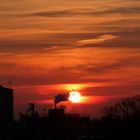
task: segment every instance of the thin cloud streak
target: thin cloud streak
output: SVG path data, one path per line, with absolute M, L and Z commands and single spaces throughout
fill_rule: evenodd
M 77 44 L 76 45 L 78 46 L 92 44 L 97 44 L 104 43 L 106 41 L 113 40 L 118 38 L 118 36 L 106 34 L 107 35 L 103 35 L 96 37 L 98 38 L 93 39 L 89 39 L 77 41 Z
M 95 10 L 81 9 L 76 10 L 76 9 L 59 10 L 50 11 L 34 12 L 36 13 L 28 14 L 29 15 L 36 16 L 51 17 L 59 17 L 74 16 L 96 16 L 96 15 L 98 16 L 112 14 L 140 14 L 140 7 L 116 7 L 118 8 L 113 8 L 102 10 L 97 11 Z

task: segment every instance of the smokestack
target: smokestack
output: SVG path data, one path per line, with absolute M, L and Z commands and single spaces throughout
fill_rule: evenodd
M 56 105 L 61 102 L 64 101 L 68 101 L 69 94 L 60 94 L 56 96 L 55 95 L 54 103 L 56 109 Z
M 29 107 L 27 108 L 26 113 L 30 116 L 32 116 L 35 112 L 35 104 L 33 103 L 29 103 Z

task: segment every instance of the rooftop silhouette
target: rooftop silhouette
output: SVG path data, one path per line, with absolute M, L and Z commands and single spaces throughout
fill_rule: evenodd
M 54 140 L 59 139 L 63 140 L 67 139 L 72 140 L 93 140 L 116 139 L 120 139 L 122 138 L 127 139 L 131 138 L 136 139 L 140 138 L 139 132 L 140 126 L 140 96 L 135 97 L 122 100 L 119 102 L 109 107 L 104 108 L 102 117 L 99 119 L 92 118 L 89 116 L 82 116 L 79 114 L 67 113 L 64 108 L 61 108 L 54 106 L 54 108 L 49 109 L 47 114 L 46 109 L 43 109 L 45 113 L 42 117 L 36 109 L 36 105 L 33 103 L 29 103 L 29 105 L 25 112 L 19 112 L 20 117 L 18 121 L 13 121 L 13 89 L 8 88 L 0 86 L 0 120 L 1 124 L 0 131 L 0 139 L 11 139 L 18 140 L 18 139 L 22 140 L 30 138 L 31 139 L 43 139 Z M 61 97 L 59 101 L 64 101 L 68 98 L 59 95 L 54 98 Z
M 4 87 L 2 86 L 0 86 L 0 127 L 6 127 L 8 124 L 8 126 L 12 124 L 13 120 L 13 89 Z

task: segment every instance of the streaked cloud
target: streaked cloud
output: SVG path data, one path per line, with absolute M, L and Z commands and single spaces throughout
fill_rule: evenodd
M 96 10 L 92 11 L 94 10 L 84 9 L 70 9 L 62 10 L 46 11 L 36 12 L 32 14 L 28 14 L 31 15 L 36 16 L 51 17 L 59 17 L 74 16 L 95 16 L 111 14 L 140 14 L 140 6 L 136 7 L 119 7 L 113 8 L 107 9 L 109 8 L 105 9 L 101 10 L 102 9 L 98 10 Z
M 98 38 L 91 39 L 81 40 L 77 41 L 77 44 L 75 45 L 79 46 L 91 44 L 96 44 L 105 43 L 103 42 L 113 40 L 118 38 L 119 37 L 115 35 L 111 35 L 107 34 L 106 35 L 102 35 L 97 37 Z

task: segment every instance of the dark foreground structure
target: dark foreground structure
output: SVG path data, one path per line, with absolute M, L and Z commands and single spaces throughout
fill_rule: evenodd
M 13 90 L 5 87 L 0 87 L 0 140 L 24 140 L 28 139 L 39 140 L 118 140 L 122 139 L 139 140 L 140 138 L 140 96 L 123 100 L 110 107 L 104 108 L 102 118 L 98 119 L 92 119 L 88 116 L 83 117 L 78 114 L 71 114 L 65 113 L 65 110 L 60 108 L 55 107 L 54 109 L 49 109 L 47 113 L 44 108 L 44 115 L 40 115 L 35 109 L 35 105 L 32 103 L 30 103 L 28 108 L 27 108 L 26 112 L 22 113 L 20 111 L 20 119 L 17 121 L 13 121 Z
M 15 125 L 15 129 L 16 135 L 13 137 L 16 139 L 23 139 L 27 138 L 40 139 L 53 140 L 57 139 L 64 140 L 68 139 L 73 140 L 71 139 L 76 139 L 80 136 L 89 134 L 88 133 L 88 131 L 90 123 L 90 117 L 80 117 L 79 114 L 66 114 L 64 110 L 65 109 L 58 109 L 54 108 L 56 109 L 50 109 L 47 116 L 40 117 L 38 113 L 38 112 L 28 109 L 32 112 L 27 112 L 24 114 L 20 113 L 20 119 Z
M 8 88 L 1 86 L 0 87 L 0 129 L 5 128 L 8 126 L 8 127 L 12 125 L 13 119 L 13 89 Z

